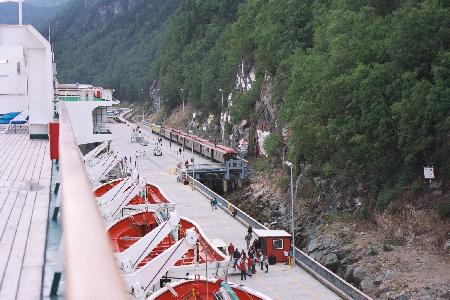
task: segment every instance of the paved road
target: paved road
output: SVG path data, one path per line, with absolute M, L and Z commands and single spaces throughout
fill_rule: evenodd
M 163 139 L 163 156 L 157 158 L 151 154 L 156 136 L 149 132 L 145 133 L 150 142 L 150 146 L 144 147 L 137 144 L 130 144 L 130 138 L 131 132 L 130 128 L 123 124 L 115 124 L 111 126 L 114 137 L 112 147 L 118 150 L 125 155 L 133 155 L 137 151 L 146 151 L 146 157 L 137 160 L 139 172 L 149 181 L 154 183 L 161 187 L 166 195 L 176 204 L 176 209 L 179 214 L 191 218 L 199 224 L 210 239 L 220 238 L 227 243 L 232 242 L 238 249 L 242 249 L 245 245 L 244 237 L 246 233 L 246 228 L 228 214 L 220 209 L 212 211 L 208 199 L 200 193 L 192 190 L 187 186 L 177 183 L 175 175 L 169 175 L 168 170 L 175 167 L 178 162 L 184 162 L 192 157 L 191 152 L 187 151 L 181 156 L 174 152 L 180 147 L 173 143 L 171 149 L 167 140 Z M 259 272 L 252 277 L 247 279 L 244 284 L 275 299 L 340 299 L 336 294 L 299 267 L 291 268 L 282 264 L 271 266 L 268 273 Z M 196 156 L 195 163 L 211 163 L 203 157 Z M 232 277 L 228 280 L 241 284 L 240 277 Z

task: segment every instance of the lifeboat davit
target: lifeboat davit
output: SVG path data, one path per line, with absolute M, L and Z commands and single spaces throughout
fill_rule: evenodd
M 109 227 L 107 232 L 112 242 L 114 253 L 123 252 L 147 234 L 158 226 L 157 213 L 154 211 L 143 211 L 130 214 L 120 219 Z M 201 264 L 208 262 L 208 264 L 219 263 L 228 265 L 229 259 L 208 239 L 204 233 L 196 223 L 184 217 L 181 217 L 178 226 L 178 230 L 175 235 L 179 239 L 185 237 L 187 229 L 193 228 L 198 235 L 198 263 Z M 138 268 L 146 264 L 177 242 L 176 241 L 173 234 L 169 234 L 163 238 L 161 242 L 141 261 Z M 196 257 L 194 249 L 190 249 L 183 257 L 176 262 L 175 266 L 193 266 L 196 262 Z
M 94 192 L 95 196 L 97 197 L 101 197 L 115 186 L 124 180 L 123 178 L 119 178 L 108 182 L 98 187 Z
M 138 211 L 156 210 L 163 207 L 173 210 L 175 205 L 162 193 L 159 187 L 151 183 L 147 183 L 142 177 L 140 180 L 130 178 L 121 178 L 107 183 L 101 186 L 94 191 L 98 203 L 100 207 L 101 215 L 109 222 L 126 215 Z
M 245 300 L 270 300 L 271 298 L 251 289 L 247 287 L 231 283 L 228 283 L 219 279 L 194 279 L 192 280 L 182 280 L 172 283 L 153 294 L 147 299 L 156 300 L 164 300 L 183 299 L 187 300 L 194 299 L 222 299 Z
M 146 189 L 147 201 L 137 194 L 129 204 L 132 205 L 136 205 L 148 203 L 155 204 L 170 204 L 172 203 L 161 191 L 159 187 L 151 183 L 146 183 Z M 124 180 L 124 178 L 118 178 L 98 187 L 94 192 L 96 197 L 101 197 L 113 188 Z

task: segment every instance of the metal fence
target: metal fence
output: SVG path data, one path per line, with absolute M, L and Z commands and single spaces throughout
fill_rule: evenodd
M 60 141 L 59 145 L 61 170 L 62 210 L 62 218 L 64 243 L 65 271 L 68 286 L 67 293 L 68 299 L 128 299 L 124 283 L 113 255 L 113 251 L 102 220 L 90 185 L 88 181 L 65 105 L 61 102 L 60 135 Z
M 370 297 L 347 282 L 332 272 L 310 257 L 305 253 L 296 247 L 295 252 L 296 264 L 304 269 L 317 279 L 343 297 L 359 300 L 364 300 L 371 299 Z M 208 198 L 212 198 L 215 197 L 218 201 L 220 207 L 231 214 L 234 210 L 236 219 L 247 226 L 250 225 L 255 229 L 268 229 L 267 227 L 260 223 L 228 201 L 195 179 L 194 187 L 197 190 Z M 188 175 L 187 176 L 190 182 L 192 182 L 192 177 Z

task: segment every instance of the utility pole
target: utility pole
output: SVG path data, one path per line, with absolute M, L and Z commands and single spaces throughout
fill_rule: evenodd
M 293 184 L 293 166 L 292 162 L 287 161 L 282 162 L 286 165 L 290 167 L 290 180 L 291 200 L 291 225 L 292 243 L 291 247 L 293 262 L 292 267 L 294 266 L 295 262 L 295 240 L 294 211 L 294 203 Z

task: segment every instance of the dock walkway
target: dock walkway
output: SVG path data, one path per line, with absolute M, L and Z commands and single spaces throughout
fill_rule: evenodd
M 51 162 L 49 156 L 49 144 L 47 140 L 30 140 L 28 132 L 19 132 L 10 134 L 0 134 L 0 299 L 41 299 L 42 278 L 44 262 L 51 173 Z
M 245 242 L 246 227 L 223 210 L 219 209 L 213 211 L 207 198 L 197 191 L 192 191 L 189 186 L 185 186 L 177 182 L 175 175 L 169 175 L 169 169 L 174 168 L 178 162 L 186 161 L 192 157 L 191 152 L 185 151 L 181 157 L 174 152 L 180 147 L 173 143 L 170 150 L 168 140 L 163 139 L 163 156 L 157 157 L 152 155 L 153 145 L 152 141 L 157 137 L 149 132 L 145 132 L 149 139 L 150 145 L 146 147 L 136 144 L 131 144 L 127 137 L 131 135 L 130 127 L 123 124 L 115 124 L 110 127 L 114 136 L 112 147 L 118 150 L 125 155 L 132 155 L 137 151 L 146 151 L 146 157 L 137 160 L 139 171 L 147 180 L 160 186 L 164 192 L 176 205 L 176 209 L 179 214 L 192 219 L 199 224 L 210 239 L 221 239 L 227 243 L 231 242 L 239 249 L 244 249 Z M 341 299 L 335 293 L 298 266 L 292 268 L 282 264 L 277 264 L 269 267 L 269 272 L 265 273 L 261 271 L 245 281 L 245 285 L 263 293 L 274 299 Z M 195 163 L 208 163 L 209 161 L 203 157 L 195 155 Z M 228 278 L 231 282 L 241 283 L 241 279 L 237 276 Z

